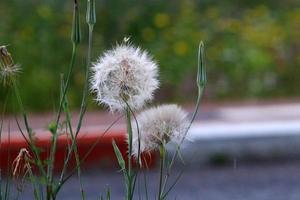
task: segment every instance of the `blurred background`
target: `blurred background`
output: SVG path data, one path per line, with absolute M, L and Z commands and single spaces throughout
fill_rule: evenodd
M 197 94 L 195 82 L 196 78 L 198 45 L 201 40 L 205 42 L 208 83 L 200 112 L 182 148 L 182 154 L 186 161 L 185 173 L 170 197 L 180 199 L 231 200 L 300 200 L 300 90 L 300 0 L 294 0 L 228 0 L 224 1 L 210 0 L 174 0 L 170 1 L 148 0 L 96 0 L 97 22 L 95 26 L 92 56 L 94 62 L 106 50 L 111 48 L 126 36 L 131 38 L 132 43 L 148 50 L 159 63 L 161 87 L 157 93 L 155 103 L 176 102 L 183 105 L 187 111 L 192 112 L 194 100 Z M 73 7 L 72 1 L 50 0 L 0 0 L 0 45 L 7 45 L 16 63 L 22 64 L 22 72 L 19 76 L 20 88 L 26 109 L 31 112 L 30 123 L 40 138 L 45 139 L 47 123 L 53 120 L 52 111 L 56 109 L 59 100 L 60 74 L 66 73 L 71 55 L 71 46 L 70 37 Z M 94 170 L 84 169 L 83 177 L 88 199 L 96 199 L 108 187 L 112 188 L 113 199 L 122 199 L 124 194 L 123 185 L 118 168 L 108 168 L 113 156 L 101 157 L 98 153 L 104 149 L 101 145 L 93 158 Z M 81 100 L 87 49 L 87 26 L 85 22 L 86 0 L 80 0 L 83 39 L 79 47 L 79 53 L 68 97 L 73 111 L 78 110 Z M 85 119 L 82 132 L 90 132 L 86 136 L 97 135 L 115 117 L 100 110 L 90 95 L 88 112 Z M 60 197 L 64 199 L 75 199 L 80 195 L 76 178 L 74 176 L 64 189 Z M 149 191 L 154 194 L 157 188 L 157 169 L 149 170 Z M 16 125 L 12 125 L 12 140 L 21 138 Z M 2 108 L 6 91 L 0 84 L 0 105 Z M 18 111 L 14 99 L 8 104 L 8 112 Z M 178 162 L 174 170 L 175 175 L 181 173 L 182 163 Z M 13 116 L 5 115 L 4 124 L 14 121 Z M 23 199 L 31 199 L 31 191 L 25 191 Z M 124 120 L 117 127 L 125 134 Z M 83 141 L 82 149 L 90 144 Z M 73 120 L 75 125 L 77 116 L 75 111 Z M 106 148 L 111 148 L 111 139 L 109 141 Z M 18 147 L 12 145 L 15 151 L 19 151 Z
M 111 48 L 125 36 L 130 36 L 133 43 L 149 51 L 159 63 L 160 69 L 161 88 L 156 96 L 159 101 L 191 102 L 196 94 L 194 82 L 196 76 L 197 50 L 199 41 L 203 40 L 206 45 L 207 69 L 209 82 L 206 95 L 210 102 L 253 100 L 299 98 L 300 70 L 300 0 L 281 1 L 277 0 L 246 0 L 242 1 L 236 0 L 221 1 L 209 0 L 195 1 L 189 0 L 153 1 L 97 0 L 97 21 L 94 32 L 93 55 L 94 62 L 104 50 Z M 72 18 L 72 1 L 50 0 L 46 1 L 26 0 L 0 0 L 0 40 L 2 45 L 7 44 L 16 62 L 22 65 L 22 73 L 19 78 L 22 86 L 22 93 L 27 109 L 34 111 L 46 111 L 53 110 L 53 105 L 57 104 L 60 73 L 66 73 L 70 58 L 71 52 L 70 34 Z M 81 90 L 84 78 L 84 72 L 87 44 L 87 26 L 85 22 L 86 2 L 81 0 L 80 4 L 83 38 L 69 97 L 73 107 L 78 107 L 80 102 Z M 3 89 L 0 89 L 0 103 L 3 103 Z

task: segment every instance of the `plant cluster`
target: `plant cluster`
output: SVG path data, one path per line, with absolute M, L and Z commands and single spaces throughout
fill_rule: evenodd
M 164 200 L 177 182 L 180 176 L 171 184 L 167 184 L 175 160 L 180 154 L 180 147 L 198 111 L 201 99 L 206 83 L 206 76 L 204 58 L 204 46 L 202 41 L 199 45 L 197 81 L 198 96 L 193 116 L 189 119 L 187 113 L 177 105 L 173 104 L 157 106 L 148 108 L 149 104 L 153 99 L 153 94 L 159 86 L 159 67 L 149 53 L 134 45 L 126 38 L 112 49 L 104 52 L 95 63 L 91 64 L 91 53 L 93 38 L 93 32 L 96 21 L 95 0 L 87 0 L 86 22 L 88 26 L 88 47 L 86 58 L 85 82 L 81 99 L 79 119 L 75 126 L 71 122 L 72 115 L 68 98 L 68 91 L 70 87 L 76 61 L 77 52 L 82 38 L 81 33 L 81 25 L 78 0 L 73 1 L 73 15 L 71 36 L 72 48 L 71 60 L 66 76 L 61 76 L 60 97 L 55 119 L 48 127 L 51 134 L 51 144 L 47 160 L 40 158 L 43 148 L 36 144 L 36 136 L 31 128 L 19 89 L 17 78 L 20 71 L 20 66 L 15 64 L 7 46 L 0 46 L 0 74 L 1 80 L 8 90 L 6 100 L 12 97 L 16 99 L 23 118 L 21 123 L 16 117 L 16 122 L 22 135 L 28 144 L 28 149 L 22 148 L 12 164 L 11 176 L 15 179 L 23 179 L 28 177 L 33 189 L 34 198 L 38 200 L 42 199 L 55 200 L 65 183 L 77 172 L 82 200 L 87 198 L 82 181 L 81 167 L 87 157 L 101 138 L 91 145 L 90 149 L 84 157 L 80 157 L 78 153 L 77 141 L 81 128 L 87 105 L 87 98 L 89 90 L 97 95 L 94 101 L 107 107 L 111 112 L 119 113 L 121 117 L 125 116 L 127 127 L 127 140 L 128 152 L 124 158 L 114 140 L 112 144 L 120 167 L 124 175 L 124 183 L 126 190 L 126 200 L 132 200 L 135 196 L 136 183 L 139 171 L 144 167 L 143 155 L 153 151 L 159 151 L 160 167 L 159 188 L 156 196 L 157 200 Z M 62 128 L 70 138 L 70 142 L 66 149 L 66 154 L 63 166 L 57 178 L 54 174 L 55 155 Z M 7 182 L 4 194 L 1 187 L 0 199 L 9 199 L 9 182 Z M 174 144 L 177 152 L 169 156 L 165 146 L 169 143 Z M 72 171 L 67 171 L 72 155 L 75 155 L 76 165 Z M 115 120 L 106 130 L 103 135 L 117 122 Z M 109 190 L 105 198 L 110 199 Z M 0 133 L 2 132 L 3 117 L 2 119 Z M 21 127 L 22 122 L 25 126 L 25 131 Z M 148 200 L 148 194 L 144 194 Z M 99 199 L 105 199 L 102 195 Z M 5 106 L 3 112 L 5 113 Z

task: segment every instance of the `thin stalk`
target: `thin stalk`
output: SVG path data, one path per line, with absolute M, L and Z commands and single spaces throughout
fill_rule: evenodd
M 113 126 L 115 124 L 124 116 L 122 115 L 120 116 L 108 126 L 106 130 L 102 133 L 101 137 L 98 138 L 92 145 L 89 149 L 87 153 L 84 156 L 82 160 L 81 160 L 79 165 L 82 165 L 93 150 L 99 142 L 105 135 Z M 70 173 L 66 178 L 62 177 L 58 184 L 57 188 L 55 189 L 55 193 L 59 193 L 58 192 L 61 188 L 62 185 L 77 171 L 78 165 L 77 165 Z
M 204 90 L 201 90 L 199 86 L 198 89 L 198 94 L 196 103 L 194 111 L 191 119 L 187 129 L 185 133 L 185 135 L 186 135 L 190 128 L 193 122 L 194 121 L 199 109 L 202 95 Z M 180 146 L 183 141 L 181 141 L 176 150 L 176 151 L 173 156 L 168 167 L 167 168 L 167 172 L 165 176 L 164 184 L 163 188 L 165 188 L 166 184 L 171 172 L 171 169 L 178 155 L 180 150 Z
M 41 195 L 38 190 L 37 188 L 37 184 L 33 181 L 31 181 L 34 192 L 34 196 L 36 200 L 42 199 L 41 198 L 40 199 Z M 32 168 L 28 168 L 28 173 L 30 178 L 31 177 L 33 180 L 34 176 L 34 175 L 31 169 Z M 25 158 L 25 162 L 29 163 L 30 161 L 26 156 Z
M 93 30 L 94 25 L 89 25 L 89 40 L 88 44 L 87 61 L 86 67 L 85 78 L 83 94 L 80 111 L 79 118 L 79 119 L 75 136 L 75 139 L 79 133 L 79 132 L 81 128 L 83 117 L 85 113 L 86 109 L 86 102 L 88 90 L 89 76 L 89 70 L 91 62 L 91 52 L 92 48 Z
M 74 136 L 72 129 L 72 125 L 71 124 L 69 111 L 65 114 L 69 117 L 67 117 L 67 122 L 70 132 L 71 138 L 74 144 L 74 145 L 73 149 L 76 162 L 77 167 L 78 166 L 77 170 L 79 183 L 80 185 L 80 189 L 82 197 L 83 200 L 85 200 L 85 195 L 82 182 L 81 179 L 81 172 L 80 161 L 78 151 L 76 139 Z M 70 149 L 70 152 L 72 152 L 72 146 Z M 65 166 L 67 166 L 66 164 Z
M 200 102 L 203 95 L 204 90 L 206 85 L 207 80 L 206 77 L 206 69 L 205 62 L 204 49 L 204 45 L 202 41 L 199 43 L 198 54 L 198 66 L 197 79 L 196 81 L 198 89 L 198 94 L 196 104 L 192 117 L 188 126 L 186 130 L 185 135 L 187 134 L 191 126 L 194 121 L 197 114 L 200 106 Z M 176 158 L 180 150 L 180 145 L 182 144 L 183 140 L 179 142 L 179 144 L 177 149 L 173 156 L 169 165 L 167 168 L 167 172 L 165 178 L 164 185 L 163 187 L 165 188 L 169 175 L 170 177 L 170 172 Z
M 47 200 L 50 200 L 52 195 L 53 195 L 53 190 L 52 186 L 53 180 L 53 168 L 55 160 L 55 155 L 57 143 L 57 139 L 58 135 L 57 132 L 58 126 L 60 119 L 63 107 L 63 103 L 69 86 L 70 78 L 74 68 L 76 55 L 77 49 L 77 44 L 75 43 L 73 43 L 72 54 L 69 70 L 66 81 L 65 86 L 63 89 L 62 94 L 60 101 L 59 107 L 56 120 L 55 127 L 52 134 L 53 134 L 51 144 L 50 155 L 49 159 L 49 163 L 47 173 Z
M 4 115 L 6 111 L 7 103 L 9 95 L 8 93 L 5 98 L 3 109 L 1 117 L 0 132 L 0 152 L 1 150 L 1 146 L 2 142 L 1 144 L 2 133 L 3 127 Z M 2 199 L 2 184 L 1 169 L 0 170 L 0 199 Z M 7 195 L 7 192 L 5 192 L 5 198 L 8 198 L 6 197 L 10 195 Z M 6 183 L 6 189 L 7 187 L 8 182 L 7 181 Z M 8 175 L 7 180 L 8 181 L 10 176 L 9 177 Z M 1 158 L 0 160 L 1 162 Z
M 61 182 L 63 178 L 66 169 L 65 169 L 70 159 L 71 154 L 73 150 L 74 152 L 77 166 L 79 183 L 80 183 L 80 188 L 82 196 L 82 199 L 85 199 L 85 197 L 83 189 L 83 185 L 81 179 L 81 173 L 80 162 L 76 144 L 77 137 L 80 131 L 82 125 L 82 121 L 86 111 L 86 102 L 88 91 L 89 70 L 89 69 L 91 61 L 92 38 L 93 38 L 93 25 L 89 25 L 89 40 L 88 45 L 87 60 L 85 76 L 84 88 L 83 93 L 80 111 L 79 118 L 76 131 L 75 136 L 72 140 L 70 151 L 68 153 L 66 161 L 65 159 L 64 167 L 61 174 L 60 181 Z M 70 132 L 72 128 L 69 124 L 69 126 Z M 72 136 L 73 138 L 73 133 Z
M 163 189 L 162 185 L 163 183 L 162 184 L 163 180 L 163 171 L 164 167 L 165 155 L 165 150 L 163 145 L 160 145 L 160 150 L 159 148 L 160 152 L 160 172 L 159 185 L 158 200 L 162 200 L 163 192 L 164 192 Z
M 86 111 L 87 103 L 86 101 L 88 92 L 89 74 L 89 69 L 91 61 L 92 40 L 93 36 L 93 25 L 89 25 L 89 40 L 88 45 L 87 60 L 85 76 L 85 82 L 84 87 L 82 100 L 80 112 L 79 119 L 76 132 L 75 134 L 74 145 L 74 151 L 77 167 L 78 165 L 78 179 L 80 184 L 80 188 L 82 197 L 83 200 L 85 199 L 85 193 L 84 195 L 83 185 L 81 179 L 81 174 L 80 161 L 77 149 L 76 141 L 82 125 L 82 121 Z
M 162 197 L 163 200 L 166 198 L 169 193 L 174 187 L 181 177 L 184 171 L 185 170 L 182 170 L 173 183 Z
M 11 185 L 10 178 L 12 178 L 12 170 L 10 166 L 11 166 L 11 151 L 10 144 L 11 140 L 10 129 L 10 122 L 8 122 L 8 141 L 9 145 L 8 152 L 7 158 L 8 156 L 8 161 L 7 165 L 8 169 L 8 174 L 6 182 L 5 190 L 5 194 L 4 199 L 7 200 L 9 199 L 11 189 Z
M 137 159 L 139 168 L 140 168 L 142 163 L 141 162 L 140 147 L 141 149 L 140 144 L 140 131 L 138 122 L 136 117 L 133 111 L 126 100 L 124 99 L 123 99 L 126 104 L 127 108 L 130 112 L 134 119 L 136 126 L 138 137 L 138 155 Z M 132 199 L 134 194 L 136 182 L 138 174 L 138 170 L 136 173 L 132 175 L 132 178 L 134 178 L 132 185 L 132 188 L 131 197 Z M 131 134 L 132 136 L 132 128 L 130 124 Z M 131 145 L 132 146 L 132 143 L 131 141 Z M 130 156 L 132 153 L 131 151 L 131 153 Z M 133 148 L 131 147 L 131 149 Z M 131 121 L 130 122 L 131 124 Z
M 2 133 L 4 120 L 4 116 L 6 111 L 7 104 L 9 95 L 6 95 L 4 102 L 3 109 L 1 117 L 0 128 L 0 152 L 1 150 L 1 146 L 2 142 L 1 144 L 2 137 Z M 1 158 L 0 160 L 1 162 Z M 0 188 L 1 190 L 1 186 Z M 1 173 L 1 170 L 0 172 Z M 0 175 L 1 177 L 1 174 Z
M 127 192 L 127 200 L 131 200 L 132 198 L 132 167 L 131 163 L 132 151 L 132 134 L 131 117 L 131 113 L 129 108 L 127 108 L 126 111 L 127 124 L 128 140 L 129 144 L 128 145 L 128 175 Z
M 68 128 L 70 132 L 72 143 L 73 145 L 74 143 L 74 147 L 70 147 L 68 152 L 67 157 L 65 160 L 65 161 L 62 172 L 62 177 L 67 167 L 67 164 L 71 157 L 72 150 L 73 152 L 74 150 L 74 154 L 77 166 L 80 163 L 78 151 L 76 143 L 76 139 L 74 135 L 71 122 L 71 118 L 70 111 L 68 107 L 67 99 L 65 99 L 65 102 L 64 111 L 66 114 L 66 119 Z M 83 185 L 81 179 L 81 170 L 80 165 L 77 170 L 78 174 L 78 177 L 80 185 L 80 189 L 82 197 L 83 200 L 85 199 L 85 194 L 83 189 Z
M 180 141 L 180 143 L 177 147 L 176 151 L 172 157 L 171 161 L 170 162 L 168 168 L 167 166 L 167 171 L 164 180 L 163 189 L 165 189 L 167 182 L 171 172 L 172 167 L 178 155 L 180 150 L 180 146 L 183 141 Z M 187 129 L 185 133 L 185 135 L 186 135 L 190 128 L 193 122 L 194 121 L 199 109 L 202 95 L 203 94 L 203 90 L 200 89 L 200 86 L 198 89 L 198 94 L 196 103 L 194 111 L 191 119 Z
M 202 88 L 198 87 L 198 92 L 197 99 L 194 111 L 191 119 L 187 129 L 185 133 L 186 135 L 189 130 L 191 126 L 194 121 L 197 114 L 199 110 L 201 99 L 201 98 L 203 95 L 204 89 L 201 89 Z
M 32 150 L 35 157 L 36 165 L 37 165 L 40 172 L 44 177 L 46 177 L 46 173 L 42 165 L 42 163 L 41 159 L 39 155 L 38 149 L 36 147 L 33 142 L 32 131 L 29 125 L 26 112 L 23 106 L 22 100 L 20 94 L 19 89 L 15 80 L 13 78 L 12 82 L 13 90 L 17 99 L 18 104 L 22 114 L 26 130 L 27 134 L 28 134 L 29 138 L 30 149 Z M 18 123 L 18 126 L 21 131 L 21 128 Z

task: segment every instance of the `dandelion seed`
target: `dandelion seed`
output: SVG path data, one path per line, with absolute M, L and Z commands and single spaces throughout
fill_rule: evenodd
M 104 53 L 92 67 L 91 90 L 97 94 L 96 101 L 100 104 L 108 106 L 111 111 L 118 111 L 122 112 L 127 106 L 127 104 L 134 110 L 142 108 L 146 102 L 152 100 L 154 90 L 158 88 L 160 82 L 157 80 L 158 74 L 157 64 L 152 59 L 146 51 L 144 51 L 137 47 L 130 45 L 128 41 L 124 42 L 120 45 L 118 45 L 113 49 Z
M 9 85 L 16 76 L 21 70 L 20 66 L 15 64 L 14 63 L 11 55 L 8 51 L 6 47 L 7 46 L 0 46 L 0 80 L 2 81 L 4 85 Z
M 139 148 L 139 139 L 140 141 L 140 153 L 144 152 L 148 152 L 155 149 L 159 148 L 160 145 L 164 145 L 171 141 L 177 144 L 181 143 L 185 137 L 187 128 L 188 126 L 187 113 L 178 106 L 174 104 L 169 105 L 164 105 L 148 109 L 144 111 L 137 116 L 137 119 L 139 127 L 139 136 L 135 124 L 132 125 L 133 129 L 133 155 L 138 158 Z

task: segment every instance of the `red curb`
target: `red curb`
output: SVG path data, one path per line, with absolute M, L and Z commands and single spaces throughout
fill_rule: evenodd
M 103 135 L 101 131 L 97 131 L 94 129 L 93 131 L 83 130 L 78 136 L 77 142 L 78 152 L 80 159 L 83 159 L 93 144 L 98 140 L 99 140 L 95 147 L 86 158 L 82 166 L 85 168 L 93 167 L 94 168 L 117 168 L 118 166 L 117 160 L 113 149 L 112 142 L 114 139 L 118 146 L 125 160 L 127 152 L 126 135 L 124 130 L 113 130 Z M 0 170 L 5 173 L 9 169 L 11 169 L 12 163 L 17 156 L 21 148 L 25 148 L 30 149 L 25 139 L 19 135 L 13 133 L 14 137 L 10 139 L 8 137 L 1 141 L 0 150 Z M 71 141 L 65 134 L 58 137 L 57 150 L 55 156 L 55 170 L 60 171 L 64 163 L 67 147 L 67 146 Z M 48 157 L 51 140 L 51 136 L 49 132 L 39 131 L 39 136 L 36 140 L 36 145 L 43 150 L 40 154 L 41 159 L 45 161 Z M 157 154 L 155 153 L 151 153 L 143 156 L 143 164 L 149 168 L 156 166 Z M 68 165 L 68 169 L 74 169 L 75 165 L 75 160 L 73 155 Z

